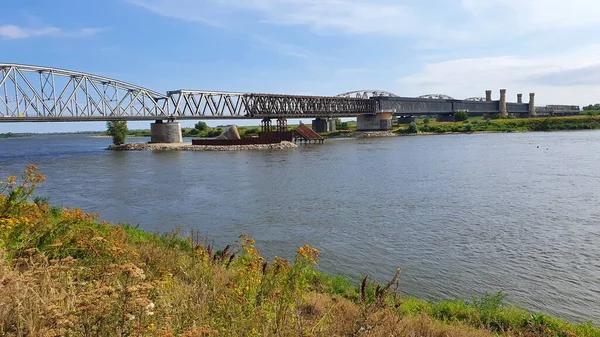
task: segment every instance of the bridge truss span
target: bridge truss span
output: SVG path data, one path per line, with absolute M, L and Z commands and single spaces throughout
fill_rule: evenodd
M 67 121 L 156 119 L 157 116 L 169 116 L 168 100 L 165 95 L 137 86 L 125 82 L 81 72 L 70 71 L 62 69 L 15 64 L 0 64 L 0 121 Z
M 174 117 L 179 119 L 192 118 L 217 118 L 221 119 L 234 118 L 291 118 L 314 117 L 351 117 L 367 113 L 374 113 L 376 102 L 372 100 L 336 97 L 269 94 L 220 92 L 189 90 L 168 91 L 168 96 L 173 107 Z

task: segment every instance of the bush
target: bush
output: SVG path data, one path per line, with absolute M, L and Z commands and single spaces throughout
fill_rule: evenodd
M 468 120 L 469 116 L 467 111 L 464 111 L 460 110 L 462 111 L 457 111 L 454 113 L 454 117 L 455 121 L 464 121 Z
M 208 129 L 208 125 L 204 122 L 202 121 L 200 121 L 194 125 L 194 129 L 195 129 L 199 131 L 204 131 Z
M 465 131 L 471 133 L 469 132 L 473 132 L 473 126 L 472 124 L 468 124 L 467 126 L 466 124 Z
M 207 137 L 216 137 L 222 134 L 223 132 L 224 131 L 220 128 L 210 130 L 207 134 Z
M 427 118 L 424 118 L 423 122 L 426 126 L 427 125 L 430 123 L 431 119 L 429 117 L 425 117 Z
M 112 137 L 112 141 L 114 145 L 120 145 L 124 143 L 126 139 L 128 131 L 127 121 L 108 121 L 107 124 L 107 131 L 108 135 Z
M 411 134 L 414 134 L 419 132 L 417 124 L 415 122 L 411 122 L 408 127 L 407 132 Z

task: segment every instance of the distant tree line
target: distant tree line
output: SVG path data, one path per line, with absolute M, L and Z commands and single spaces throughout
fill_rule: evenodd
M 591 104 L 582 108 L 582 110 L 586 111 L 595 110 L 600 110 L 600 104 L 598 103 L 596 104 Z

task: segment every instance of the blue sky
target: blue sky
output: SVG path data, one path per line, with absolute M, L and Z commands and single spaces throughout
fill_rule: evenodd
M 442 93 L 457 98 L 483 96 L 486 89 L 492 89 L 497 98 L 499 88 L 506 88 L 510 99 L 518 93 L 536 92 L 536 104 L 587 104 L 600 102 L 600 19 L 600 2 L 589 0 L 229 0 L 108 0 L 102 1 L 32 0 L 28 1 L 4 1 L 0 15 L 0 62 L 42 65 L 82 71 L 119 79 L 159 91 L 175 90 L 180 88 L 233 91 L 331 95 L 358 89 L 382 89 L 404 96 L 416 96 L 429 93 Z M 105 125 L 98 123 L 0 124 L 0 132 L 32 132 L 103 129 Z M 131 128 L 148 128 L 146 123 L 132 123 Z

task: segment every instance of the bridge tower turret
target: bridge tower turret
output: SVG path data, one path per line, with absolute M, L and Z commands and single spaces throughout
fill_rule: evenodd
M 500 115 L 503 119 L 504 118 L 508 117 L 508 114 L 506 102 L 506 89 L 500 89 L 500 107 L 499 105 Z
M 486 102 L 491 102 L 492 100 L 492 90 L 486 90 Z
M 529 101 L 529 116 L 532 117 L 536 116 L 535 105 L 535 93 L 530 93 L 529 96 L 530 96 Z

